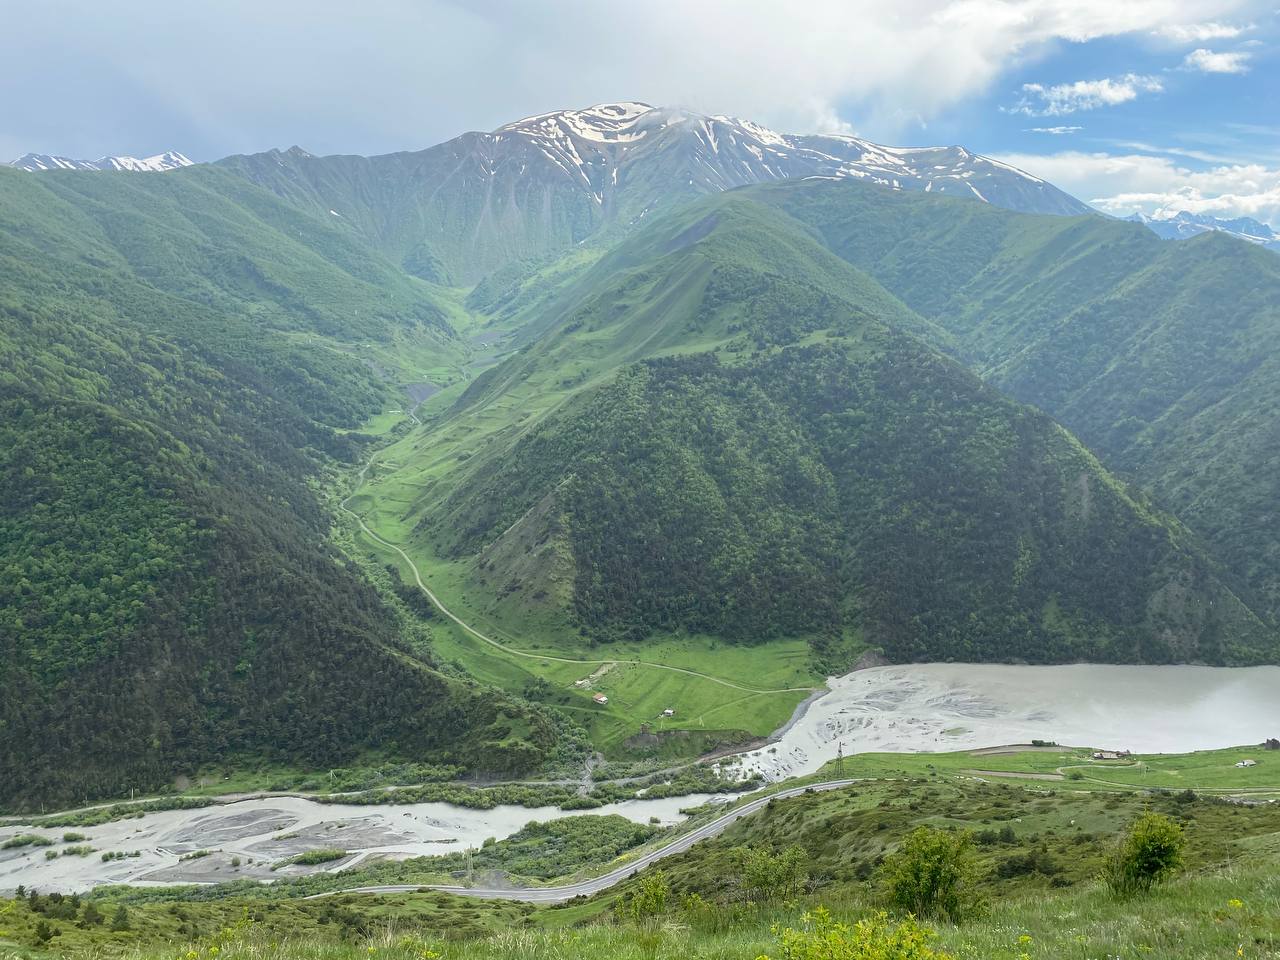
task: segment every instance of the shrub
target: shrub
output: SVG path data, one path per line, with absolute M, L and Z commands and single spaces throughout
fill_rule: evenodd
M 911 919 L 895 923 L 882 913 L 850 925 L 834 921 L 826 909 L 820 907 L 803 917 L 804 926 L 800 931 L 788 927 L 778 935 L 783 960 L 950 960 L 950 955 L 933 949 L 930 944 L 936 935 Z
M 644 875 L 640 880 L 638 887 L 630 896 L 627 903 L 627 910 L 634 922 L 640 924 L 657 918 L 665 911 L 670 889 L 665 873 L 660 870 Z
M 943 831 L 922 826 L 909 835 L 897 851 L 887 858 L 880 872 L 887 899 L 895 908 L 918 917 L 936 917 L 958 923 L 982 913 L 983 902 L 976 890 L 979 874 L 973 848 L 973 835 L 968 832 Z
M 1124 898 L 1149 892 L 1153 886 L 1169 878 L 1181 866 L 1185 839 L 1181 827 L 1167 816 L 1148 812 L 1137 820 L 1104 865 L 1102 878 L 1115 897 Z
M 809 879 L 807 858 L 803 849 L 793 845 L 777 855 L 764 848 L 744 848 L 735 851 L 733 860 L 738 871 L 740 884 L 747 900 L 754 902 L 765 902 L 798 896 L 806 886 Z
M 344 858 L 348 856 L 348 851 L 341 849 L 314 849 L 302 853 L 292 858 L 287 862 L 303 865 L 315 865 L 330 862 Z
M 20 834 L 9 839 L 0 844 L 0 849 L 7 849 L 18 848 L 28 846 L 39 846 L 43 847 L 52 845 L 54 841 L 41 835 L 33 834 Z

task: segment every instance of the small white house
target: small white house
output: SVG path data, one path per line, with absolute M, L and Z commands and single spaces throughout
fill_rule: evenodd
M 1256 761 L 1249 759 L 1245 759 L 1236 763 L 1235 766 L 1239 768 L 1256 767 Z
M 667 708 L 662 712 L 662 716 L 669 718 L 674 716 L 675 712 L 673 708 Z
M 604 693 L 595 693 L 592 698 L 595 703 L 600 705 L 604 705 L 608 703 L 609 699 Z

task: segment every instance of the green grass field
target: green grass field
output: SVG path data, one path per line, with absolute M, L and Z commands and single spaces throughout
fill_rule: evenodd
M 1004 752 L 980 751 L 907 754 L 877 753 L 855 754 L 826 765 L 817 777 L 824 779 L 839 776 L 878 778 L 939 776 L 994 780 L 1037 779 L 1045 785 L 1077 791 L 1110 790 L 1193 790 L 1200 793 L 1248 793 L 1280 797 L 1280 752 L 1244 746 L 1219 750 L 1177 754 L 1134 755 L 1125 761 L 1094 761 L 1088 749 L 1066 748 Z M 1256 766 L 1239 769 L 1235 763 L 1252 758 Z

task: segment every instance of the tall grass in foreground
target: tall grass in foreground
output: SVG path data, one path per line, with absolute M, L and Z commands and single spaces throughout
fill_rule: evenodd
M 962 925 L 933 925 L 938 935 L 932 946 L 960 960 L 1209 960 L 1213 958 L 1280 959 L 1280 875 L 1263 865 L 1230 867 L 1210 876 L 1183 877 L 1148 896 L 1117 902 L 1099 882 L 1075 891 L 996 902 L 984 918 Z M 128 954 L 128 960 L 436 960 L 755 960 L 762 955 L 783 956 L 774 930 L 801 927 L 808 904 L 762 911 L 726 930 L 709 930 L 671 916 L 644 924 L 596 924 L 565 930 L 511 929 L 481 940 L 453 941 L 434 939 L 428 931 L 393 922 L 359 942 L 341 943 L 269 938 L 248 925 L 213 941 L 163 950 L 147 949 Z M 836 919 L 855 920 L 875 912 L 867 903 L 847 901 L 827 903 Z

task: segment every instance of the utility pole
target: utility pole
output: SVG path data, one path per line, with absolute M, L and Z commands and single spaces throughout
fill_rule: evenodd
M 843 743 L 841 740 L 838 744 L 837 769 L 840 776 L 843 777 L 845 772 L 844 756 L 843 751 Z

